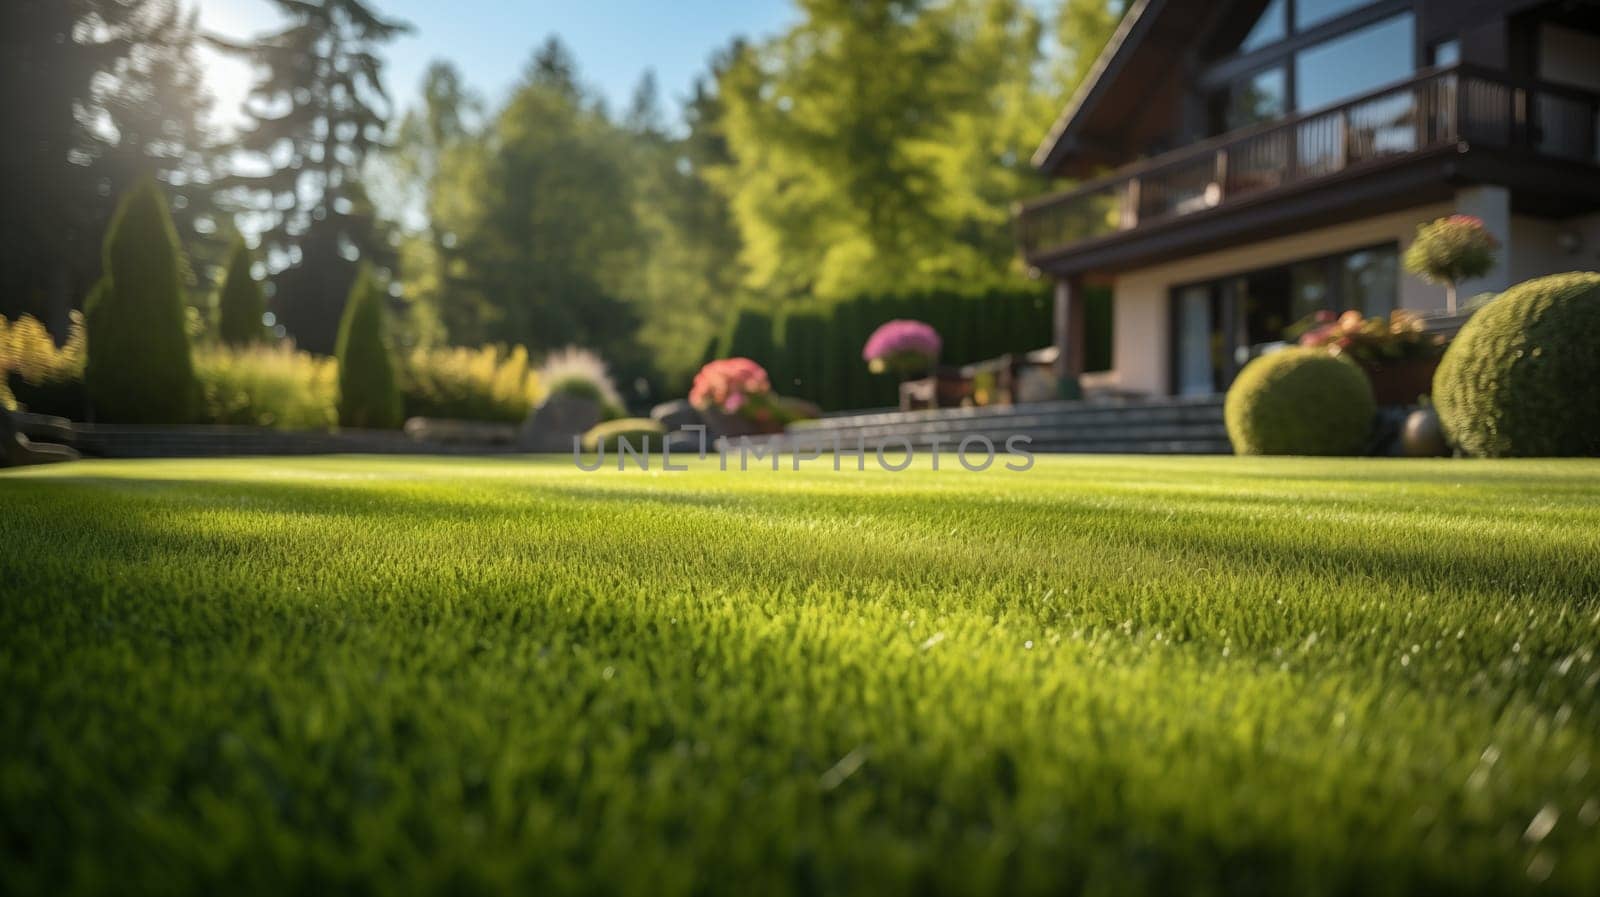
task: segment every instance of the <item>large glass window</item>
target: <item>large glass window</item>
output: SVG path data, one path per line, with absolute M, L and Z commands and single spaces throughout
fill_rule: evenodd
M 1304 111 L 1321 107 L 1407 77 L 1414 69 L 1414 16 L 1406 13 L 1348 33 L 1301 51 L 1295 58 L 1297 109 Z
M 1206 53 L 1207 58 L 1218 58 L 1253 52 L 1284 39 L 1288 33 L 1288 21 L 1287 0 L 1258 0 L 1252 5 L 1242 4 L 1221 21 Z M 1254 20 L 1247 17 L 1253 9 L 1260 12 Z
M 1336 259 L 1339 280 L 1338 291 L 1341 304 L 1346 308 L 1360 309 L 1367 316 L 1390 314 L 1396 307 L 1399 277 L 1397 251 L 1393 246 L 1351 253 Z
M 1209 126 L 1212 134 L 1219 134 L 1281 117 L 1288 111 L 1286 74 L 1283 68 L 1272 68 L 1261 71 L 1214 91 L 1208 99 Z
M 1294 23 L 1296 31 L 1302 31 L 1372 2 L 1372 0 L 1296 0 L 1295 6 Z

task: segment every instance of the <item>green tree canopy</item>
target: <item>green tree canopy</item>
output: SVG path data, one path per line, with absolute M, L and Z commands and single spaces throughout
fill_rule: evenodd
M 360 262 L 391 263 L 379 223 L 359 176 L 368 152 L 381 145 L 391 108 L 382 81 L 380 47 L 410 27 L 381 17 L 366 0 L 272 0 L 290 24 L 248 45 L 230 47 L 252 60 L 263 74 L 253 89 L 246 110 L 251 122 L 238 137 L 238 148 L 259 157 L 272 169 L 264 174 L 234 174 L 224 182 L 270 221 L 261 238 L 276 271 L 274 304 L 277 315 L 303 348 L 324 353 L 332 350 L 342 305 Z
M 1031 178 L 1018 145 L 1024 121 L 1040 114 L 1033 96 L 1033 71 L 1040 59 L 1040 21 L 1021 0 L 801 0 L 802 20 L 787 33 L 743 52 L 721 79 L 728 141 L 734 161 L 717 178 L 731 202 L 743 241 L 748 286 L 757 293 L 780 298 L 809 294 L 833 296 L 1005 275 L 1014 252 L 1008 232 L 1009 208 Z

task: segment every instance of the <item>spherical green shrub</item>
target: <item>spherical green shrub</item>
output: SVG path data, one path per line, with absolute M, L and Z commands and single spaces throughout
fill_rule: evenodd
M 1474 314 L 1448 348 L 1434 379 L 1434 402 L 1451 443 L 1470 456 L 1600 456 L 1600 272 L 1551 275 L 1517 284 Z
M 1226 395 L 1225 417 L 1228 434 L 1237 453 L 1255 455 L 1347 455 L 1359 452 L 1368 440 L 1377 405 L 1366 374 L 1354 363 L 1316 348 L 1292 348 L 1258 358 L 1246 365 Z
M 368 268 L 363 266 L 357 276 L 346 305 L 337 340 L 340 396 L 338 408 L 340 426 L 379 429 L 398 428 L 403 422 L 402 404 L 394 362 L 385 339 L 383 297 Z

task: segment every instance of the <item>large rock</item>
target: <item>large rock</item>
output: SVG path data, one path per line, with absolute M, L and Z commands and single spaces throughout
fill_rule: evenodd
M 601 404 L 592 399 L 559 393 L 551 396 L 533 412 L 523 424 L 518 437 L 518 446 L 526 452 L 572 452 L 573 437 L 580 437 L 602 420 Z
M 16 425 L 10 412 L 0 406 L 0 467 L 32 465 L 74 460 L 80 457 L 78 451 L 66 446 L 33 442 Z

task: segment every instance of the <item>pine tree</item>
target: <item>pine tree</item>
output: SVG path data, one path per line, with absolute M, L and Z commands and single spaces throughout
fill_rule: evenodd
M 88 354 L 85 385 L 98 419 L 122 423 L 176 424 L 189 422 L 197 389 L 186 331 L 177 236 L 159 185 L 151 178 L 136 185 L 119 206 L 104 244 L 104 276 L 87 302 Z
M 409 29 L 409 25 L 381 18 L 365 0 L 274 0 L 290 25 L 247 46 L 229 46 L 246 55 L 266 73 L 253 90 L 247 112 L 253 120 L 239 137 L 239 147 L 266 160 L 274 169 L 264 176 L 235 175 L 225 180 L 273 218 L 261 238 L 270 258 L 294 261 L 275 276 L 274 310 L 302 348 L 321 353 L 332 350 L 343 304 L 362 260 L 382 267 L 393 261 L 378 220 L 358 177 L 369 151 L 380 146 L 391 109 L 381 78 L 380 46 Z
M 263 320 L 265 303 L 261 286 L 255 279 L 252 270 L 255 260 L 242 238 L 233 243 L 224 279 L 218 295 L 219 321 L 219 335 L 222 342 L 232 346 L 242 346 L 259 341 L 264 337 Z
M 384 321 L 384 297 L 374 280 L 370 267 L 363 265 L 359 270 L 346 304 L 338 335 L 337 346 L 340 391 L 339 408 L 340 425 L 348 427 L 383 429 L 398 427 L 402 422 L 402 404 L 397 384 L 395 365 L 386 341 Z
M 207 103 L 193 55 L 196 39 L 192 15 L 184 16 L 176 0 L 6 0 L 0 3 L 0 107 L 6 110 L 5 139 L 0 140 L 0 306 L 0 315 L 34 314 L 60 337 L 66 334 L 69 311 L 101 275 L 101 241 L 118 202 L 141 178 L 154 174 L 173 198 L 183 197 L 174 221 L 191 255 L 204 257 L 208 247 L 198 221 L 212 215 L 208 174 L 213 160 L 211 141 L 202 125 Z

